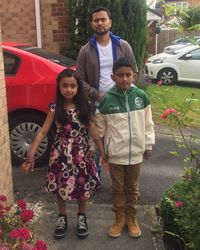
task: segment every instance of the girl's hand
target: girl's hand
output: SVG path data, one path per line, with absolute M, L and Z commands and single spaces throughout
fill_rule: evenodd
M 108 172 L 109 170 L 109 163 L 107 159 L 105 158 L 100 157 L 99 165 L 106 169 Z
M 30 161 L 32 162 L 27 162 L 27 161 L 22 164 L 20 168 L 21 168 L 22 172 L 27 175 L 29 171 L 33 172 L 34 166 L 34 160 Z

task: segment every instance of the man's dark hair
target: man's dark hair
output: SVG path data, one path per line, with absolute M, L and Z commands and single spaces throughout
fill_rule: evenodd
M 111 14 L 109 10 L 105 7 L 101 6 L 96 6 L 98 7 L 94 7 L 96 8 L 92 11 L 91 16 L 91 22 L 93 18 L 93 14 L 101 11 L 105 11 L 107 14 L 110 20 L 111 18 Z
M 124 67 L 128 67 L 132 69 L 133 71 L 134 72 L 135 72 L 135 68 L 131 62 L 125 58 L 120 58 L 116 61 L 115 62 L 113 66 L 113 73 L 115 73 L 119 68 Z

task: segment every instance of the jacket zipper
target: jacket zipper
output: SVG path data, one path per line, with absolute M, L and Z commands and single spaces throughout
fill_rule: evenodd
M 131 162 L 131 137 L 132 139 L 131 135 L 131 131 L 130 120 L 130 111 L 128 99 L 127 91 L 124 92 L 125 96 L 125 103 L 128 115 L 128 119 L 129 133 L 129 166 Z

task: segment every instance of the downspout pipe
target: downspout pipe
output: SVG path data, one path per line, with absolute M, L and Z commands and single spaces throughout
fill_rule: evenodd
M 37 47 L 42 48 L 42 37 L 41 22 L 41 13 L 40 4 L 40 0 L 35 0 L 35 9 L 36 25 L 36 31 L 37 43 Z

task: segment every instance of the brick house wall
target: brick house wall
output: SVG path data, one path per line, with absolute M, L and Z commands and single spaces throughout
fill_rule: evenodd
M 3 41 L 16 41 L 21 42 L 28 43 L 34 46 L 37 46 L 36 28 L 35 5 L 35 0 L 0 0 L 0 15 L 2 30 L 2 37 Z M 41 15 L 40 16 L 41 20 L 42 40 L 42 47 L 55 52 L 59 52 L 62 47 L 68 48 L 69 42 L 69 27 L 70 21 L 65 4 L 65 0 L 40 0 Z
M 12 170 L 10 154 L 9 134 L 8 127 L 7 104 L 6 97 L 6 92 L 4 74 L 3 57 L 2 53 L 1 40 L 2 39 L 1 32 L 1 25 L 0 28 L 0 194 L 6 195 L 8 199 L 8 205 L 11 205 L 13 202 L 13 187 L 12 174 Z

